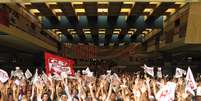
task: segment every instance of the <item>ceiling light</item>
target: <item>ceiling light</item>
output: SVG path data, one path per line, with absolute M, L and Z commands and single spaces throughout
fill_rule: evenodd
M 164 21 L 168 18 L 167 17 L 165 14 L 163 17 L 163 21 Z
M 27 3 L 23 3 L 23 5 L 31 5 L 31 3 L 29 2 Z
M 130 28 L 130 31 L 132 31 L 136 32 L 138 30 L 134 28 Z
M 154 10 L 151 8 L 145 8 L 143 12 L 145 13 L 149 13 L 149 16 Z
M 143 31 L 142 33 L 146 35 L 147 33 L 148 35 L 148 31 Z
M 134 33 L 134 31 L 128 31 L 128 34 L 133 35 Z
M 105 31 L 107 29 L 101 28 L 103 29 L 98 29 L 101 31 Z
M 42 21 L 42 16 L 38 16 L 38 20 L 41 21 Z
M 123 4 L 132 4 L 132 5 L 136 3 L 134 2 L 123 2 Z
M 126 43 L 120 43 L 119 46 L 122 46 Z
M 106 32 L 104 31 L 99 31 L 100 34 L 104 34 Z
M 34 15 L 36 14 L 34 13 L 39 13 L 41 12 L 37 9 L 30 9 L 30 12 Z
M 121 11 L 119 12 L 124 13 L 130 13 L 131 11 L 131 9 L 129 8 L 121 8 Z
M 180 7 L 182 7 L 187 3 L 183 2 L 176 2 L 174 3 L 180 5 Z
M 62 10 L 60 9 L 53 9 L 52 11 L 56 13 L 62 13 Z
M 116 31 L 122 31 L 120 30 L 122 29 L 118 28 L 113 29 Z
M 91 29 L 83 29 L 83 31 L 89 31 Z
M 46 4 L 51 5 L 56 5 L 58 3 L 56 2 L 46 2 Z
M 108 8 L 98 8 L 97 12 L 100 13 L 104 13 L 108 12 Z
M 146 28 L 147 31 L 151 32 L 153 30 L 150 28 Z
M 162 2 L 160 2 L 149 2 L 149 4 L 155 4 L 157 8 L 161 3 Z
M 84 13 L 85 11 L 85 9 L 81 8 L 76 8 L 75 11 L 77 13 Z
M 82 2 L 72 2 L 72 5 L 82 5 L 84 3 Z
M 62 33 L 60 31 L 56 31 L 57 36 L 58 35 Z
M 113 31 L 114 34 L 119 34 L 121 32 L 119 31 Z
M 92 32 L 88 31 L 84 31 L 85 34 L 90 34 Z
M 73 29 L 67 29 L 68 32 L 73 31 L 75 30 Z
M 144 17 L 144 21 L 149 17 L 145 15 Z
M 98 4 L 109 4 L 109 2 L 98 2 Z
M 165 11 L 166 12 L 171 14 L 171 15 L 176 12 L 176 9 L 174 8 L 170 8 Z
M 72 31 L 69 33 L 73 34 L 76 34 L 76 31 Z

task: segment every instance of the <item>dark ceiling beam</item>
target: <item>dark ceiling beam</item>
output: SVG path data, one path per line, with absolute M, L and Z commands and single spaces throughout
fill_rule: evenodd
M 64 14 L 72 26 L 73 26 L 77 27 L 79 25 L 79 21 L 76 15 L 73 7 L 72 6 L 71 2 L 61 2 L 57 3 L 58 7 L 61 8 L 61 9 L 63 13 L 63 16 Z
M 107 32 L 105 36 L 105 41 L 104 46 L 108 46 L 112 37 L 113 31 L 113 29 L 116 25 L 116 23 L 120 13 L 122 4 L 124 3 L 121 2 L 111 2 L 109 3 L 108 12 L 107 21 L 109 26 L 109 30 L 107 30 Z
M 175 6 L 174 2 L 162 2 L 153 12 L 150 16 L 148 16 L 147 20 L 146 18 L 146 23 L 152 23 L 159 17 L 164 14 L 167 9 Z
M 139 16 L 144 15 L 143 11 L 145 11 L 143 10 L 149 6 L 149 2 L 136 2 L 134 6 L 131 11 L 131 14 L 128 16 L 127 21 L 127 25 L 130 26 L 128 25 L 133 25 L 134 21 L 135 23 L 136 21 L 137 20 Z
M 63 33 L 61 34 L 64 34 L 69 41 L 73 43 L 74 40 L 72 35 L 65 29 L 61 29 L 59 30 Z
M 52 10 L 48 8 L 48 6 L 44 3 L 33 3 L 31 4 L 32 8 L 36 8 L 40 11 L 41 15 L 45 16 L 49 19 L 52 24 L 56 24 L 60 22 L 59 21 L 57 17 L 56 18 L 55 14 L 53 14 Z
M 97 22 L 98 18 L 97 15 L 98 11 L 97 13 L 98 6 L 97 2 L 84 2 L 84 6 L 86 15 L 87 16 L 88 24 L 88 25 L 91 29 L 91 34 L 94 44 L 98 46 L 99 44 L 99 38 L 98 31 Z

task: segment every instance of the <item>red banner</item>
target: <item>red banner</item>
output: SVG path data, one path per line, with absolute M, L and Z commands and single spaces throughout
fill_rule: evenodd
M 46 52 L 45 55 L 45 65 L 46 73 L 48 76 L 52 74 L 57 74 L 59 75 L 63 72 L 68 72 L 68 74 L 72 76 L 73 74 L 74 76 L 74 66 L 75 62 L 73 60 L 65 58 L 51 54 Z

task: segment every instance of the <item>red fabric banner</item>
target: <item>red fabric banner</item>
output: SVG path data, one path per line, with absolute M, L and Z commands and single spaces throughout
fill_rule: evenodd
M 54 55 L 50 53 L 45 52 L 45 65 L 46 73 L 48 76 L 52 74 L 57 74 L 59 75 L 63 72 L 68 72 L 69 75 L 73 76 L 74 74 L 74 64 L 75 64 L 74 60 L 69 59 Z

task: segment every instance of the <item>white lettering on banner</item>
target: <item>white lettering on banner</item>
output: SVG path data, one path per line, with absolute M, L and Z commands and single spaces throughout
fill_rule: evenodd
M 9 79 L 9 77 L 6 71 L 5 71 L 1 69 L 0 70 L 0 81 L 4 83 Z

